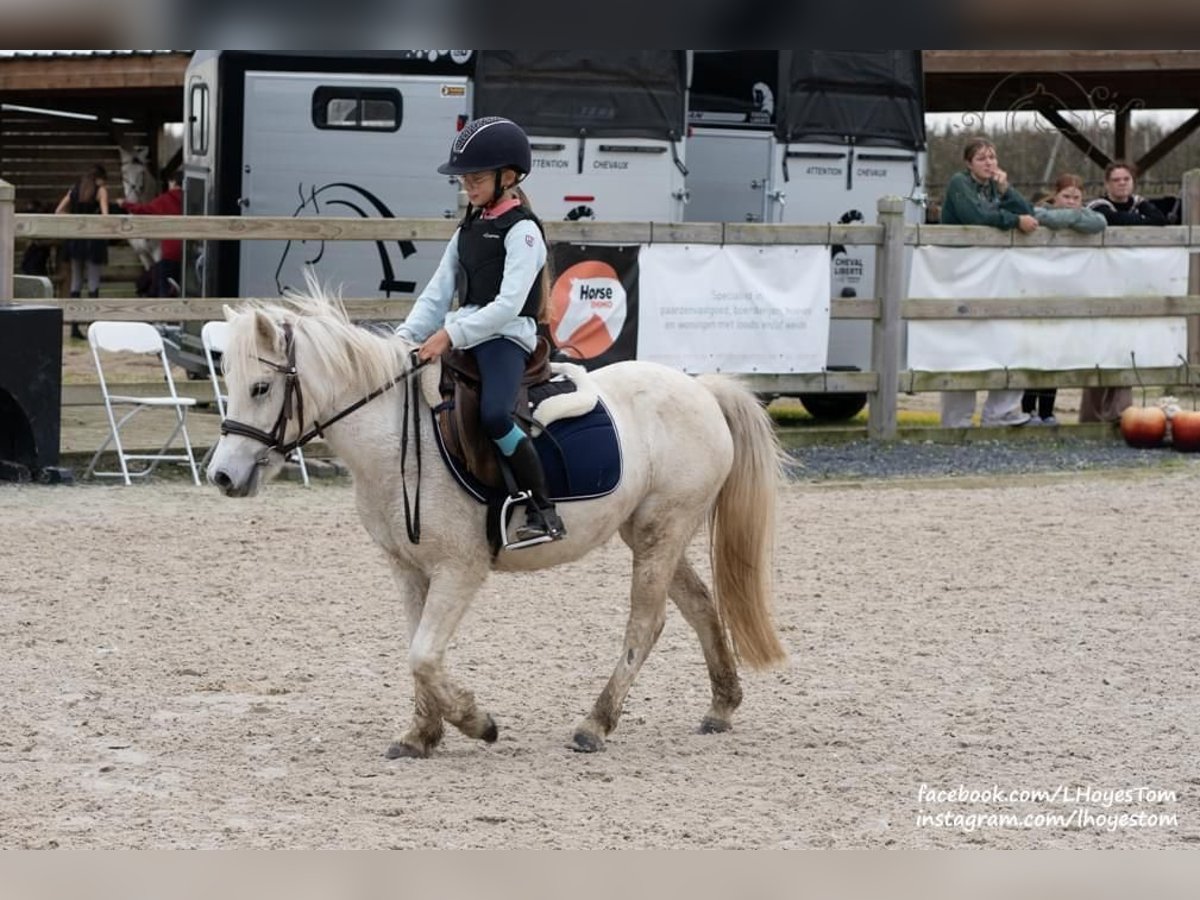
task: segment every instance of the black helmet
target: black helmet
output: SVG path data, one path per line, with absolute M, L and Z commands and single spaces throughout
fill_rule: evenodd
M 531 150 L 528 138 L 522 129 L 510 120 L 502 117 L 484 117 L 470 122 L 458 133 L 452 145 L 448 162 L 438 167 L 437 171 L 442 174 L 459 175 L 504 168 L 511 168 L 526 176 L 531 170 Z

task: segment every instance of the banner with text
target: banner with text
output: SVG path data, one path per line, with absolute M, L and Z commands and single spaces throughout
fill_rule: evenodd
M 828 246 L 663 245 L 644 246 L 639 258 L 641 299 L 637 348 L 637 358 L 659 362 L 689 372 L 753 372 L 768 373 L 819 372 L 826 366 L 830 323 L 830 275 Z
M 919 320 L 908 322 L 908 369 L 931 371 L 969 371 L 1008 368 L 1055 369 L 1105 368 L 1164 367 L 1178 365 L 1187 354 L 1186 320 L 1182 317 L 1034 318 L 991 320 Z M 915 298 L 948 298 L 1095 297 L 1150 295 L 1186 296 L 1188 260 L 1186 247 L 1117 247 L 958 248 L 925 246 L 914 249 L 908 295 Z

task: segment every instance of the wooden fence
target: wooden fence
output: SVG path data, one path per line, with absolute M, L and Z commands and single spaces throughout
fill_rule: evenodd
M 773 245 L 847 245 L 876 247 L 876 297 L 832 300 L 832 318 L 872 320 L 872 370 L 746 376 L 753 389 L 762 393 L 863 393 L 869 395 L 868 434 L 873 439 L 895 439 L 898 393 L 977 389 L 1146 385 L 1196 386 L 1197 329 L 1193 327 L 1200 312 L 1200 257 L 1193 254 L 1187 295 L 1104 298 L 935 299 L 906 297 L 905 246 L 984 246 L 1185 247 L 1200 253 L 1200 223 L 1162 228 L 1112 228 L 1094 236 L 1040 229 L 1030 235 L 981 227 L 906 225 L 902 198 L 881 198 L 875 225 L 772 225 L 736 223 L 617 223 L 546 222 L 546 232 L 552 242 L 633 244 L 670 243 Z M 1189 317 L 1189 361 L 1176 367 L 1142 369 L 994 370 L 967 372 L 901 371 L 902 321 L 1029 318 L 1084 318 L 1099 316 L 1185 316 Z M 0 180 L 0 298 L 11 297 L 15 238 L 172 238 L 215 240 L 447 240 L 456 225 L 451 220 L 245 217 L 168 217 L 15 215 L 13 188 Z M 241 298 L 176 299 L 53 300 L 69 322 L 101 318 L 158 321 L 221 319 L 224 304 L 238 304 Z M 345 298 L 352 317 L 365 320 L 401 320 L 411 307 L 412 298 Z M 1200 172 L 1188 172 L 1184 180 L 1185 214 L 1191 222 L 1200 210 Z

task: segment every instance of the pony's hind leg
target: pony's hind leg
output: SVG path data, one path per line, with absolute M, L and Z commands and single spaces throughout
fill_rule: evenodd
M 409 658 L 414 684 L 414 713 L 411 727 L 402 737 L 392 743 L 387 752 L 388 758 L 427 757 L 443 738 L 443 720 L 451 723 L 467 736 L 491 743 L 497 739 L 497 728 L 491 716 L 477 708 L 474 695 L 446 675 L 443 663 L 446 649 L 466 609 L 487 572 L 458 571 L 440 573 L 429 581 L 422 605 L 411 596 L 405 596 L 411 621 Z M 420 579 L 413 578 L 406 587 L 419 586 Z M 415 627 L 411 619 L 414 614 L 420 615 Z
M 667 589 L 686 542 L 685 529 L 677 521 L 671 524 L 668 517 L 646 516 L 640 524 L 626 523 L 621 529 L 621 536 L 634 552 L 631 591 L 631 607 L 620 658 L 614 671 L 588 716 L 577 725 L 572 738 L 571 748 L 583 752 L 595 752 L 604 749 L 604 738 L 615 729 L 631 685 L 662 631 L 665 621 Z
M 712 688 L 712 704 L 698 727 L 701 734 L 727 731 L 731 726 L 733 713 L 741 703 L 742 693 L 734 657 L 709 590 L 685 556 L 679 562 L 670 585 L 669 594 L 685 619 L 697 633 L 706 662 Z

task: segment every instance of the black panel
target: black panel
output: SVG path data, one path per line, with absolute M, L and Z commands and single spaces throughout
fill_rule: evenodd
M 919 51 L 894 50 L 866 51 L 797 50 L 780 52 L 781 113 L 777 116 L 776 136 L 785 141 L 852 141 L 856 143 L 889 145 L 920 149 L 925 146 L 921 57 Z
M 61 419 L 62 311 L 58 308 L 21 305 L 0 306 L 0 460 L 14 462 L 34 471 L 59 465 Z
M 684 135 L 685 122 L 686 55 L 684 51 L 481 51 L 477 58 L 474 103 L 474 116 L 497 115 L 509 118 L 536 135 L 576 136 L 582 131 L 589 136 L 617 136 L 677 140 Z

